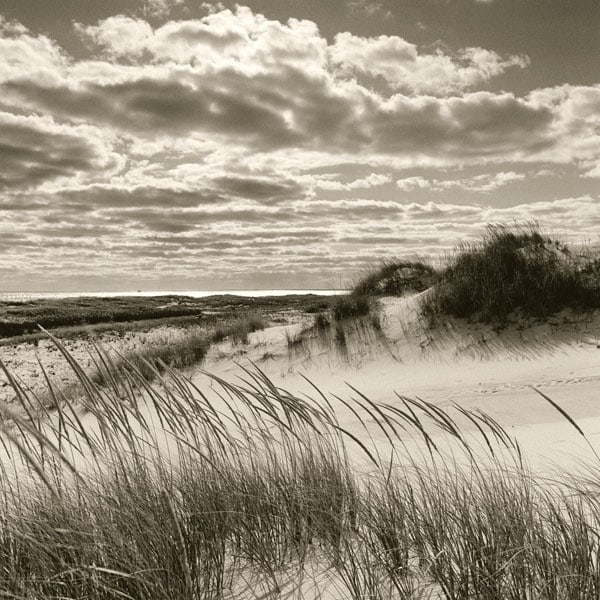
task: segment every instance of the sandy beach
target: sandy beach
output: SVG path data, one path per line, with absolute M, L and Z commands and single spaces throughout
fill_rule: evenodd
M 517 439 L 534 468 L 574 467 L 594 458 L 590 448 L 568 421 L 535 390 L 546 394 L 576 420 L 592 442 L 600 435 L 600 404 L 596 401 L 600 372 L 600 313 L 575 314 L 568 309 L 544 321 L 517 317 L 503 329 L 449 318 L 432 329 L 425 326 L 418 314 L 419 294 L 402 298 L 378 299 L 378 324 L 375 328 L 369 318 L 351 320 L 343 325 L 345 341 L 341 347 L 332 331 L 319 333 L 310 330 L 311 316 L 294 316 L 291 324 L 275 326 L 250 334 L 247 344 L 226 340 L 212 345 L 203 363 L 183 371 L 201 388 L 213 385 L 202 370 L 233 383 L 246 376 L 244 369 L 260 369 L 275 385 L 295 394 L 314 394 L 313 385 L 325 393 L 352 397 L 356 390 L 375 402 L 398 403 L 398 395 L 422 399 L 452 413 L 454 404 L 469 410 L 480 410 L 493 417 Z M 56 387 L 70 388 L 77 381 L 72 369 L 50 338 L 3 347 L 0 353 L 7 369 L 36 394 L 43 395 L 48 389 L 38 359 Z M 111 352 L 115 357 L 149 346 L 169 345 L 186 330 L 166 325 L 146 332 L 104 333 L 96 337 L 95 343 Z M 66 339 L 63 346 L 90 375 L 99 357 L 90 339 Z M 15 393 L 3 373 L 0 385 L 0 399 L 13 403 Z M 358 431 L 354 416 L 340 408 L 339 417 L 343 426 Z M 462 418 L 461 426 L 472 431 L 475 426 Z M 370 434 L 384 444 L 375 426 Z
M 600 405 L 597 400 L 600 377 L 600 312 L 578 315 L 568 310 L 543 321 L 521 318 L 499 330 L 487 325 L 448 320 L 432 330 L 426 329 L 417 314 L 418 297 L 380 299 L 381 330 L 374 330 L 368 320 L 348 325 L 346 348 L 342 352 L 331 338 L 308 335 L 303 343 L 290 350 L 286 339 L 302 330 L 303 325 L 275 327 L 253 334 L 242 355 L 235 346 L 225 343 L 212 348 L 202 369 L 232 381 L 245 375 L 242 369 L 256 365 L 278 386 L 294 393 L 314 394 L 307 379 L 325 393 L 353 396 L 352 387 L 376 402 L 398 402 L 397 395 L 421 398 L 451 412 L 454 404 L 469 409 L 479 409 L 497 419 L 521 444 L 528 459 L 537 468 L 570 467 L 594 458 L 588 445 L 562 415 L 537 393 L 536 389 L 547 395 L 574 418 L 592 441 L 600 435 Z M 341 415 L 344 426 L 352 428 L 352 414 Z M 464 428 L 473 429 L 473 425 L 464 421 Z M 381 437 L 374 428 L 372 435 Z

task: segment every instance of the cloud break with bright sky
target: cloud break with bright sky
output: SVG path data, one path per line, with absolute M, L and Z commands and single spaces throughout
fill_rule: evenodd
M 312 288 L 340 286 L 356 273 L 386 257 L 433 257 L 480 235 L 487 223 L 534 220 L 566 241 L 597 241 L 600 231 L 600 1 L 589 0 L 248 0 L 247 5 L 193 0 L 0 0 L 0 290 L 31 290 Z

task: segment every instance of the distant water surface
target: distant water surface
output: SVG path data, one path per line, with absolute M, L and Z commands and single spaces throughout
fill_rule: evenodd
M 250 297 L 281 296 L 303 294 L 311 294 L 324 296 L 345 294 L 348 290 L 308 290 L 304 289 L 292 290 L 273 289 L 271 290 L 212 290 L 208 291 L 190 290 L 173 290 L 137 291 L 61 292 L 22 292 L 16 291 L 0 292 L 0 301 L 25 301 L 38 299 L 53 298 L 57 299 L 61 298 L 94 297 L 108 298 L 121 296 L 140 297 L 165 296 L 173 295 L 200 298 L 218 295 L 230 295 Z

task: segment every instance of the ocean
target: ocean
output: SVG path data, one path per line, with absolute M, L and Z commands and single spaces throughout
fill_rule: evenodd
M 348 290 L 328 290 L 320 289 L 316 290 L 296 289 L 291 290 L 271 289 L 269 290 L 173 290 L 135 291 L 114 291 L 108 292 L 104 291 L 92 292 L 73 291 L 67 292 L 45 292 L 41 291 L 31 292 L 8 291 L 0 293 L 0 301 L 25 301 L 39 299 L 53 298 L 98 297 L 108 298 L 122 296 L 143 297 L 177 295 L 198 298 L 227 294 L 232 295 L 250 297 L 281 296 L 297 294 L 332 295 L 346 294 Z

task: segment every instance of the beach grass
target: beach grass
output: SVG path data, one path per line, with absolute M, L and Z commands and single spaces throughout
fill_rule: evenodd
M 11 378 L 21 409 L 3 408 L 0 498 L 0 594 L 13 598 L 169 599 L 282 597 L 315 598 L 573 599 L 596 598 L 600 592 L 598 478 L 557 477 L 553 482 L 537 479 L 528 469 L 519 448 L 507 432 L 487 415 L 461 408 L 453 414 L 421 400 L 400 397 L 392 404 L 373 401 L 357 390 L 328 395 L 313 387 L 313 395 L 296 395 L 274 386 L 259 369 L 243 371 L 243 380 L 235 385 L 209 374 L 203 387 L 164 364 L 151 385 L 140 366 L 132 361 L 117 374 L 107 362 L 106 368 L 121 385 L 99 385 L 72 361 L 83 391 L 79 406 L 63 398 L 45 419 L 33 417 L 39 400 Z M 353 428 L 343 428 L 337 416 L 345 411 L 353 415 Z M 476 433 L 465 430 L 465 422 L 476 424 Z M 374 432 L 388 443 L 373 443 Z M 452 453 L 443 452 L 445 442 L 452 443 Z M 68 353 L 55 338 L 59 351 Z
M 479 241 L 462 243 L 443 262 L 445 266 L 437 269 L 423 261 L 384 260 L 380 265 L 356 280 L 349 295 L 337 298 L 333 307 L 334 317 L 341 319 L 368 314 L 369 299 L 378 296 L 402 296 L 408 293 L 424 292 L 421 303 L 422 314 L 432 326 L 439 317 L 449 316 L 491 323 L 506 323 L 509 317 L 518 313 L 527 317 L 543 318 L 567 308 L 584 311 L 600 308 L 600 258 L 582 249 L 575 251 L 554 236 L 547 234 L 534 222 L 508 225 L 490 224 Z
M 600 268 L 596 257 L 573 253 L 565 244 L 541 231 L 535 224 L 519 226 L 490 225 L 480 242 L 462 244 L 449 259 L 447 266 L 440 272 L 431 293 L 424 299 L 423 312 L 430 317 L 443 314 L 486 322 L 504 322 L 511 313 L 521 311 L 525 316 L 544 317 L 564 309 L 586 310 L 600 308 Z
M 378 295 L 383 296 L 399 296 L 409 293 L 421 292 L 430 287 L 434 282 L 436 271 L 432 266 L 423 261 L 405 261 L 393 259 L 384 259 L 381 264 L 359 277 L 352 287 L 353 295 L 360 296 Z
M 215 343 L 220 342 L 229 337 L 235 343 L 248 344 L 248 334 L 267 328 L 268 323 L 264 316 L 258 311 L 252 311 L 240 314 L 228 321 L 226 320 L 218 324 L 212 331 L 210 337 L 211 341 Z
M 332 307 L 332 314 L 334 321 L 338 322 L 367 315 L 371 311 L 372 301 L 368 295 L 352 294 L 337 297 Z
M 88 365 L 92 366 L 87 375 L 93 383 L 101 388 L 111 387 L 118 395 L 123 393 L 123 387 L 127 385 L 123 378 L 123 373 L 132 368 L 148 382 L 152 382 L 168 368 L 183 370 L 200 366 L 203 362 L 211 346 L 229 338 L 233 344 L 247 344 L 249 334 L 267 327 L 268 323 L 261 313 L 254 311 L 240 314 L 236 317 L 212 327 L 204 327 L 197 325 L 184 327 L 156 329 L 152 335 L 139 338 L 136 347 L 119 351 L 104 345 L 93 338 L 89 340 L 89 356 Z M 81 378 L 75 377 L 66 385 L 62 385 L 61 394 L 73 401 L 83 393 Z M 38 399 L 47 406 L 56 406 L 58 401 L 55 394 L 50 394 L 43 390 L 38 395 Z M 63 356 L 73 367 L 76 363 L 61 343 L 58 347 L 64 349 Z M 42 333 L 49 335 L 43 328 Z

